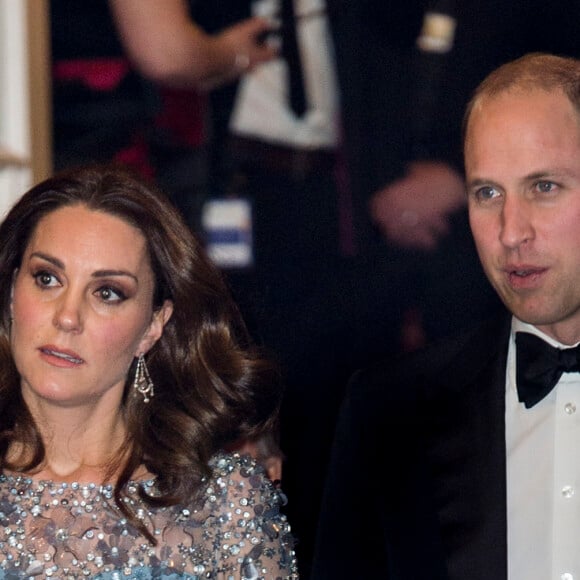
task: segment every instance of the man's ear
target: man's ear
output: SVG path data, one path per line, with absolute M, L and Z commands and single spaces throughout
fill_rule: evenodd
M 173 302 L 167 299 L 160 308 L 153 313 L 153 318 L 140 343 L 135 356 L 148 352 L 162 335 L 165 324 L 168 322 L 173 312 Z

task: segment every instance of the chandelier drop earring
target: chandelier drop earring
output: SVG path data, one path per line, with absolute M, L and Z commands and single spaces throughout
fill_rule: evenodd
M 142 352 L 138 357 L 135 372 L 133 387 L 134 390 L 142 395 L 144 403 L 148 403 L 154 395 L 154 384 L 151 378 L 145 362 L 144 354 Z

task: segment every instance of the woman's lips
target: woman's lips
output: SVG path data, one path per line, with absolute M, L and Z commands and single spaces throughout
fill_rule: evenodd
M 42 358 L 54 366 L 65 368 L 69 368 L 79 366 L 85 362 L 77 353 L 65 349 L 61 349 L 48 345 L 39 348 Z

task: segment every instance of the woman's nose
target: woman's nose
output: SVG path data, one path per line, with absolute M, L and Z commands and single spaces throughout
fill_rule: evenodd
M 65 292 L 59 299 L 54 315 L 54 325 L 61 330 L 69 332 L 74 331 L 79 331 L 82 327 L 81 302 L 82 301 L 70 292 Z

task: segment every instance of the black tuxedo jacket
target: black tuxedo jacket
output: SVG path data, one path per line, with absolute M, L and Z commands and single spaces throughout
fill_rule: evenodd
M 358 373 L 352 379 L 340 416 L 321 514 L 313 577 L 317 580 L 362 579 L 413 580 L 507 580 L 506 519 L 505 377 L 511 316 L 502 312 L 501 316 L 487 322 L 474 332 L 395 361 L 385 362 Z

